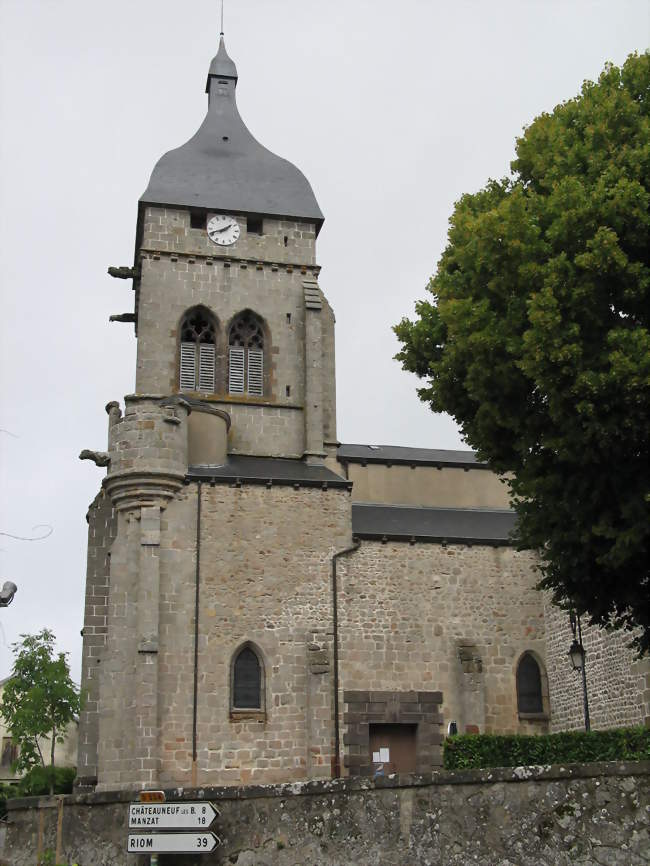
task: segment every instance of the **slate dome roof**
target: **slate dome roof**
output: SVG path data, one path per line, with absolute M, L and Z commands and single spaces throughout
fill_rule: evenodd
M 206 88 L 209 98 L 208 112 L 200 128 L 187 143 L 163 155 L 154 168 L 149 184 L 139 202 L 149 204 L 192 207 L 299 218 L 315 222 L 319 230 L 324 218 L 308 180 L 296 166 L 266 149 L 250 134 L 237 109 L 235 91 L 238 76 L 235 64 L 227 54 L 222 35 L 218 51 L 210 66 Z

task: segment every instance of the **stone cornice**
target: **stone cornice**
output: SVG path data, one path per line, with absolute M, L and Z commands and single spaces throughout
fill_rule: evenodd
M 214 253 L 209 255 L 204 253 L 189 253 L 185 251 L 165 251 L 144 247 L 138 253 L 138 262 L 144 259 L 177 261 L 183 260 L 190 264 L 201 262 L 209 266 L 219 264 L 226 268 L 236 266 L 245 269 L 249 268 L 259 270 L 269 269 L 273 271 L 285 271 L 289 273 L 296 272 L 303 275 L 310 274 L 317 278 L 321 270 L 321 265 L 293 262 L 284 262 L 265 260 L 248 257 L 237 257 L 225 254 Z
M 144 471 L 132 470 L 107 475 L 102 484 L 111 498 L 114 507 L 118 510 L 127 510 L 157 503 L 164 507 L 169 499 L 174 497 L 184 484 L 185 474 L 168 472 L 163 469 L 159 472 L 154 470 Z

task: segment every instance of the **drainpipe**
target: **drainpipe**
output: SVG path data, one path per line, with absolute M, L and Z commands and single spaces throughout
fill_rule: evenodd
M 195 583 L 194 637 L 194 659 L 193 682 L 193 710 L 192 733 L 192 752 L 191 781 L 192 787 L 197 787 L 197 716 L 198 694 L 198 651 L 199 629 L 199 598 L 200 576 L 200 552 L 201 508 L 201 481 L 197 481 L 197 488 L 196 548 Z
M 332 603 L 334 667 L 333 687 L 335 730 L 335 749 L 332 773 L 333 778 L 341 778 L 340 752 L 340 724 L 339 701 L 339 644 L 338 621 L 338 597 L 337 574 L 337 559 L 342 556 L 358 550 L 360 546 L 360 541 L 353 538 L 353 545 L 334 553 L 332 557 Z

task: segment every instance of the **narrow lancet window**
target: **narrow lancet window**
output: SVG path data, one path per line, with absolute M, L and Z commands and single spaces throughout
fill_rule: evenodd
M 215 393 L 216 329 L 214 320 L 207 310 L 196 308 L 187 312 L 183 319 L 181 326 L 180 360 L 179 385 L 181 391 L 199 391 L 205 393 Z
M 247 645 L 238 654 L 235 659 L 233 669 L 232 698 L 232 709 L 262 709 L 262 671 L 258 655 Z
M 517 700 L 519 713 L 543 713 L 542 681 L 540 667 L 533 655 L 527 652 L 522 657 L 517 668 Z
M 264 392 L 264 334 L 261 320 L 252 311 L 243 311 L 235 320 L 230 328 L 229 339 L 229 366 L 228 389 L 230 394 L 247 394 L 255 396 L 262 396 Z

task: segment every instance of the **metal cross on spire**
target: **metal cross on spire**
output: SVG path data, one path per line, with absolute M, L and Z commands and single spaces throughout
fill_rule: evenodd
M 224 0 L 221 0 L 221 18 L 220 35 L 223 36 L 224 34 Z

